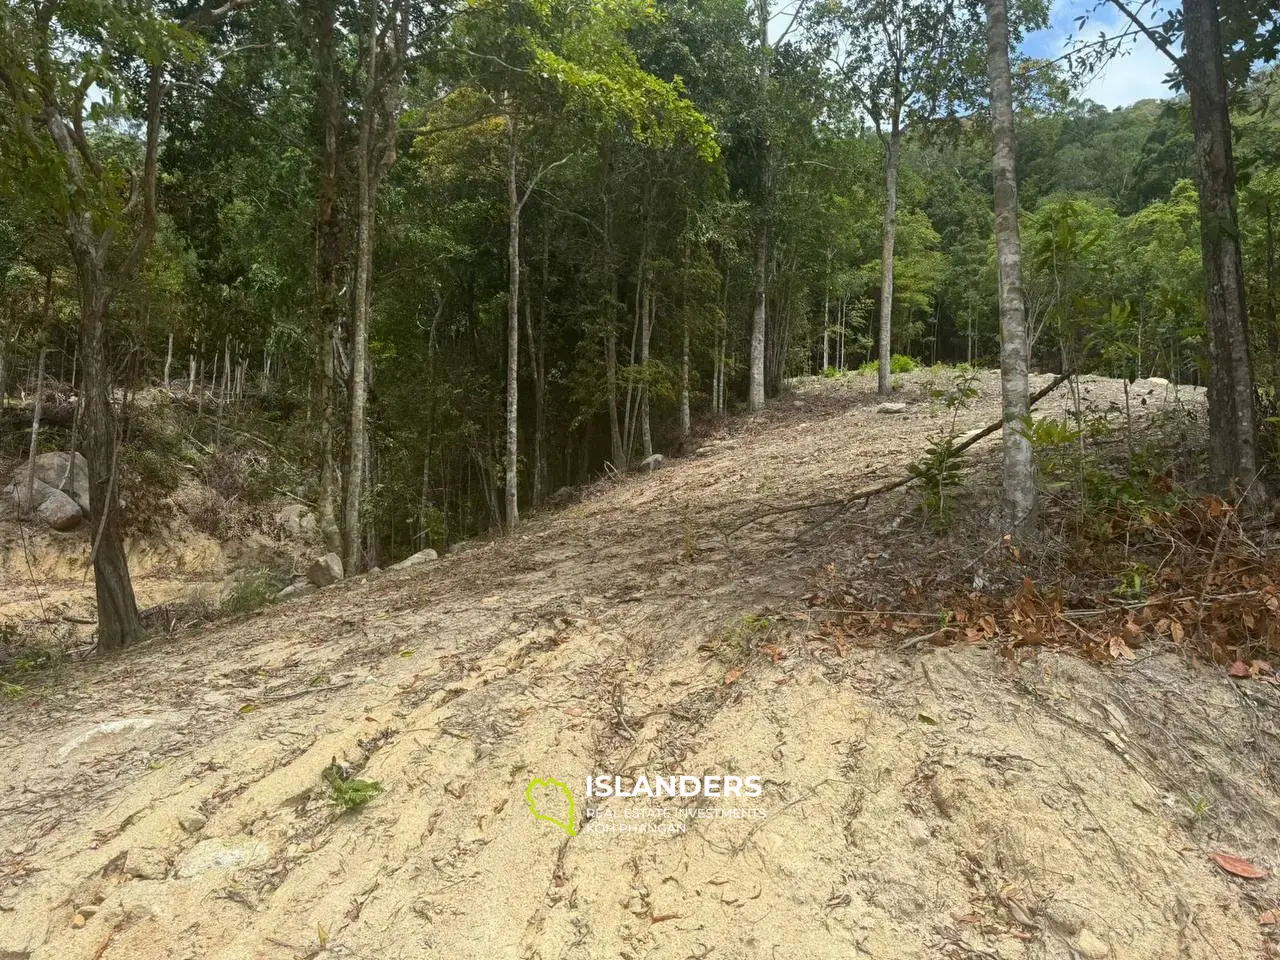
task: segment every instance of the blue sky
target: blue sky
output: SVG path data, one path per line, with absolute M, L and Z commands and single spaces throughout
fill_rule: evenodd
M 1171 92 L 1163 80 L 1171 68 L 1169 61 L 1143 36 L 1127 42 L 1125 55 L 1114 60 L 1084 84 L 1078 94 L 1109 107 L 1124 106 L 1141 99 L 1169 97 Z M 1066 51 L 1068 38 L 1078 33 L 1086 40 L 1097 39 L 1100 30 L 1112 36 L 1125 30 L 1129 23 L 1112 5 L 1094 0 L 1054 0 L 1051 12 L 1051 28 L 1026 36 L 1022 52 L 1039 57 L 1059 57 Z M 1082 31 L 1078 30 L 1074 18 L 1088 14 L 1088 22 Z M 1147 7 L 1144 20 L 1151 22 L 1159 18 Z

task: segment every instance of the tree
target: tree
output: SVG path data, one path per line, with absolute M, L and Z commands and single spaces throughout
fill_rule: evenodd
M 98 642 L 100 650 L 115 651 L 141 638 L 143 631 L 135 600 L 119 525 L 116 422 L 111 402 L 110 309 L 115 296 L 135 278 L 157 231 L 158 158 L 167 61 L 177 53 L 194 55 L 196 48 L 190 30 L 202 27 L 243 5 L 242 0 L 202 8 L 184 21 L 174 21 L 153 3 L 140 1 L 117 5 L 92 4 L 88 10 L 60 10 L 57 2 L 7 7 L 0 19 L 0 84 L 4 122 L 0 128 L 7 150 L 21 156 L 29 182 L 62 223 L 78 280 L 80 311 L 80 365 L 84 402 L 84 447 L 90 475 L 90 511 L 95 533 L 92 555 L 98 607 Z M 143 125 L 139 155 L 126 159 L 98 148 L 98 125 L 112 120 Z M 90 100 L 91 91 L 107 94 L 105 100 Z
M 898 218 L 898 185 L 904 130 L 918 128 L 951 111 L 956 103 L 967 99 L 978 41 L 969 31 L 970 20 L 959 15 L 952 3 L 935 0 L 858 0 L 838 5 L 826 23 L 823 42 L 857 107 L 869 117 L 884 149 L 884 191 L 879 318 L 879 360 L 878 389 L 881 394 L 891 393 L 890 368 L 894 295 L 894 255 Z
M 1001 378 L 1003 426 L 1003 494 L 1006 526 L 1010 531 L 1023 534 L 1034 520 L 1036 501 L 1035 475 L 1030 441 L 1025 431 L 1029 408 L 1028 377 L 1029 348 L 1023 289 L 1016 173 L 1016 143 L 1006 0 L 985 0 L 994 152 L 993 166 L 1001 341 Z

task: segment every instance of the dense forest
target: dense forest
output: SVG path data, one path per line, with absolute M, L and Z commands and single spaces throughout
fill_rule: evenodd
M 160 387 L 199 416 L 198 441 L 213 449 L 248 426 L 298 467 L 296 481 L 349 572 L 520 520 L 567 488 L 683 448 L 698 421 L 760 408 L 796 376 L 878 368 L 881 392 L 893 392 L 892 372 L 918 364 L 1003 366 L 1007 425 L 1027 415 L 1027 369 L 1208 384 L 1213 432 L 1210 482 L 1224 493 L 1258 491 L 1277 436 L 1274 400 L 1280 373 L 1276 233 L 1280 226 L 1280 72 L 1273 66 L 1280 22 L 1263 0 L 1187 0 L 1181 10 L 1123 5 L 1134 30 L 1093 40 L 1086 21 L 1073 55 L 1050 61 L 1019 56 L 1020 38 L 1047 23 L 1043 3 L 858 0 L 773 5 L 767 0 L 538 0 L 411 3 L 404 0 L 237 0 L 208 4 L 154 0 L 7 0 L 0 14 L 0 372 L 7 457 L 25 453 L 33 396 L 57 388 L 89 462 L 102 645 L 126 644 L 139 630 L 121 542 L 120 490 L 158 481 L 154 437 L 139 439 L 141 398 Z M 1109 111 L 1073 91 L 1142 32 L 1169 56 L 1170 98 Z M 1024 434 L 1006 429 L 1005 483 L 1017 526 L 1035 502 Z

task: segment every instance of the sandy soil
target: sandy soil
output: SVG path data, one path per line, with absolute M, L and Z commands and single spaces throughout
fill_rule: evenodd
M 591 492 L 581 503 L 531 521 L 524 532 L 406 572 L 346 583 L 251 617 L 147 645 L 111 661 L 73 666 L 46 691 L 0 705 L 8 789 L 0 802 L 0 959 L 62 960 L 493 957 L 545 958 L 1256 958 L 1280 956 L 1266 911 L 1280 907 L 1278 881 L 1236 879 L 1210 859 L 1225 852 L 1280 870 L 1280 744 L 1275 687 L 1240 683 L 1150 647 L 1133 663 L 1100 667 L 1059 651 L 1009 652 L 977 645 L 917 653 L 866 636 L 835 644 L 806 594 L 863 583 L 847 603 L 876 603 L 876 570 L 933 551 L 920 535 L 902 536 L 908 490 L 814 527 L 821 510 L 771 514 L 727 537 L 722 532 L 765 510 L 818 501 L 903 469 L 947 416 L 908 377 L 906 414 L 877 414 L 872 377 L 803 385 L 758 417 L 731 422 L 699 455 Z M 587 775 L 760 776 L 759 799 L 664 801 L 677 832 L 618 830 L 658 802 L 585 797 Z M 537 778 L 558 778 L 575 791 L 574 836 L 529 812 L 525 789 Z M 334 758 L 385 790 L 361 811 L 340 815 L 321 774 Z M 995 413 L 997 384 L 989 375 L 961 427 L 984 424 Z M 1139 383 L 1144 413 L 1178 401 L 1164 386 Z M 763 819 L 711 815 L 732 808 L 763 809 Z M 1110 406 L 1116 385 L 1094 383 L 1095 400 Z M 541 792 L 541 811 L 568 816 Z

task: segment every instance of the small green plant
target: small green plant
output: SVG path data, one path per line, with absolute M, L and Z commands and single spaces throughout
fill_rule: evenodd
M 21 684 L 12 683 L 4 680 L 0 680 L 0 692 L 5 698 L 16 699 L 24 695 L 26 691 L 26 687 Z
M 379 781 L 370 781 L 353 777 L 335 760 L 324 769 L 324 778 L 329 785 L 331 802 L 345 813 L 357 811 L 362 808 L 384 791 Z
M 1210 801 L 1205 797 L 1192 794 L 1188 794 L 1185 798 L 1187 803 L 1192 821 L 1197 822 L 1201 820 L 1208 813 L 1210 806 Z
M 821 376 L 828 379 L 833 379 L 843 377 L 843 371 L 836 367 L 832 366 L 827 366 L 822 371 Z
M 1116 593 L 1122 596 L 1138 599 L 1146 596 L 1151 583 L 1151 572 L 1145 563 L 1134 562 L 1127 565 L 1121 572 L 1120 579 Z
M 708 651 L 718 659 L 729 665 L 744 663 L 766 641 L 774 626 L 772 621 L 766 617 L 747 614 L 743 616 L 733 625 L 703 645 L 701 649 Z
M 232 587 L 227 596 L 220 606 L 221 612 L 229 614 L 241 614 L 253 612 L 266 606 L 274 601 L 279 588 L 271 571 L 263 568 L 250 571 Z
M 921 481 L 923 492 L 921 506 L 926 518 L 940 524 L 946 522 L 946 490 L 959 485 L 963 478 L 962 465 L 957 455 L 956 425 L 960 411 L 969 406 L 978 395 L 976 372 L 956 372 L 950 389 L 931 391 L 931 398 L 942 403 L 952 414 L 944 432 L 932 441 L 921 459 L 907 468 L 910 475 Z

